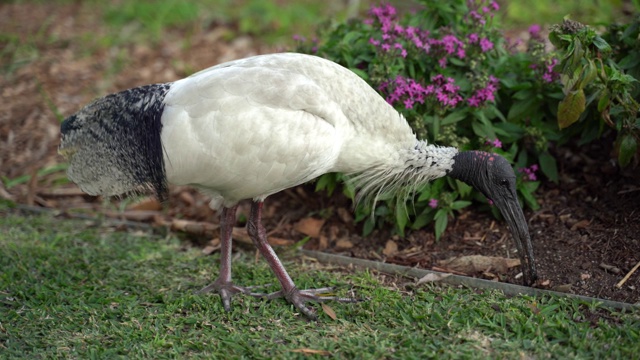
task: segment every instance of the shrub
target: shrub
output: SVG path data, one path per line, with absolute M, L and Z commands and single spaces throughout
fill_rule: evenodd
M 530 208 L 537 209 L 538 205 L 533 194 L 540 184 L 535 173 L 539 170 L 551 181 L 558 181 L 556 161 L 549 151 L 549 144 L 566 141 L 568 137 L 559 130 L 556 115 L 565 111 L 567 82 L 565 78 L 560 79 L 559 67 L 566 71 L 566 55 L 560 59 L 547 51 L 538 25 L 529 28 L 529 38 L 525 43 L 507 40 L 500 30 L 495 15 L 500 6 L 494 1 L 453 1 L 421 0 L 422 8 L 402 17 L 390 4 L 373 6 L 365 20 L 355 20 L 319 31 L 318 41 L 300 41 L 297 51 L 316 54 L 337 62 L 357 73 L 373 87 L 408 120 L 418 137 L 438 144 L 457 147 L 462 150 L 479 149 L 498 153 L 512 162 L 518 175 L 517 188 L 522 201 Z M 440 237 L 446 228 L 449 216 L 475 201 L 499 216 L 488 200 L 465 184 L 448 178 L 443 178 L 426 185 L 415 194 L 413 204 L 396 209 L 394 199 L 383 199 L 375 209 L 356 207 L 356 221 L 364 221 L 363 230 L 365 235 L 376 228 L 392 222 L 400 235 L 406 228 L 417 229 L 435 221 L 436 238 Z M 317 189 L 332 192 L 342 180 L 342 174 L 328 174 L 318 180 Z M 582 125 L 566 133 L 590 132 Z M 348 196 L 353 197 L 352 189 L 344 187 Z M 560 41 L 569 41 L 563 34 Z M 596 137 L 583 137 L 587 141 Z

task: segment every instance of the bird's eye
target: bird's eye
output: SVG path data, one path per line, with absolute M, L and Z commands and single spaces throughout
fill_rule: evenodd
M 504 186 L 508 186 L 509 185 L 509 181 L 507 179 L 504 179 L 500 180 L 500 185 Z

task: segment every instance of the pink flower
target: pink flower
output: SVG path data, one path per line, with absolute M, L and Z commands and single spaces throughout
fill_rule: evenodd
M 536 24 L 534 24 L 529 27 L 528 31 L 532 39 L 533 38 L 538 39 L 540 36 L 540 32 L 541 28 L 540 25 Z
M 486 145 L 490 145 L 495 148 L 502 148 L 502 144 L 500 140 L 497 138 L 493 140 L 488 139 L 485 142 Z
M 437 208 L 438 204 L 438 200 L 436 199 L 430 199 L 429 204 L 430 207 L 434 209 Z
M 537 179 L 535 172 L 537 172 L 539 168 L 537 164 L 534 164 L 527 168 L 521 168 L 517 170 L 524 175 L 522 180 L 529 181 L 536 181 Z
M 494 45 L 490 40 L 486 38 L 482 38 L 480 41 L 479 45 L 480 45 L 482 51 L 485 52 L 489 51 L 489 50 L 493 49 Z

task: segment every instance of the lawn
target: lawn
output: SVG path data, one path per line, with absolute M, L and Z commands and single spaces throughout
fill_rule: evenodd
M 505 296 L 500 292 L 432 285 L 416 288 L 405 285 L 414 279 L 397 279 L 360 269 L 329 268 L 299 256 L 292 249 L 278 249 L 299 287 L 338 286 L 341 293 L 352 292 L 366 301 L 353 304 L 329 303 L 336 316 L 335 321 L 318 305 L 319 321 L 309 321 L 282 300 L 269 301 L 238 296 L 234 298 L 232 311 L 226 314 L 217 295 L 195 295 L 194 292 L 212 280 L 217 272 L 217 255 L 208 256 L 172 234 L 161 236 L 139 230 L 121 231 L 91 222 L 55 218 L 47 215 L 27 216 L 5 209 L 0 220 L 0 269 L 0 354 L 5 358 L 110 358 L 121 356 L 140 358 L 162 358 L 191 356 L 223 358 L 299 358 L 329 356 L 339 358 L 632 358 L 640 352 L 640 311 L 622 313 L 564 298 L 553 297 Z M 252 250 L 241 250 L 234 254 L 235 280 L 240 284 L 267 284 L 275 281 L 263 260 L 256 262 Z

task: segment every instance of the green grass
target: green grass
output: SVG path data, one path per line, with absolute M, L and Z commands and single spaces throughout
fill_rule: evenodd
M 28 217 L 13 214 L 5 209 L 0 216 L 0 358 L 105 358 L 124 357 L 157 359 L 189 356 L 231 358 L 308 358 L 303 349 L 317 350 L 338 358 L 599 358 L 634 358 L 640 351 L 640 316 L 639 312 L 622 314 L 562 298 L 506 297 L 498 292 L 482 292 L 445 286 L 430 286 L 411 291 L 400 291 L 381 282 L 379 277 L 367 271 L 345 272 L 323 268 L 309 261 L 300 261 L 285 252 L 285 263 L 300 287 L 335 285 L 354 290 L 369 301 L 354 304 L 330 303 L 338 317 L 335 321 L 319 310 L 320 321 L 308 321 L 283 300 L 267 301 L 239 296 L 234 298 L 232 311 L 225 314 L 217 295 L 194 295 L 194 291 L 209 283 L 217 273 L 217 256 L 206 256 L 172 236 L 161 237 L 142 232 L 116 232 L 104 227 L 94 227 L 85 222 L 57 219 L 48 216 Z M 265 284 L 275 281 L 264 262 L 254 263 L 254 253 L 240 251 L 234 260 L 234 278 L 240 284 Z

